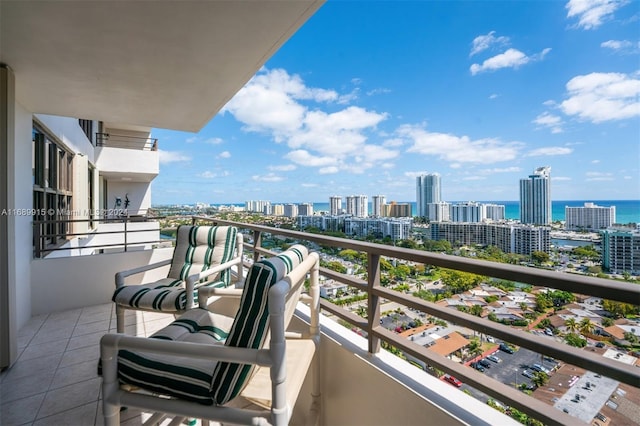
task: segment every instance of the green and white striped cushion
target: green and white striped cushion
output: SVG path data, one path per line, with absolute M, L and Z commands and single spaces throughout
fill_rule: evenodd
M 210 392 L 210 386 L 216 361 L 154 354 L 150 352 L 121 350 L 118 355 L 118 373 L 120 381 L 127 384 L 137 386 L 150 391 L 208 405 L 214 404 Z M 233 318 L 212 313 L 204 309 L 196 308 L 188 311 L 168 326 L 153 334 L 150 338 L 206 344 L 221 344 L 226 338 L 233 322 Z
M 174 312 L 186 310 L 187 297 L 185 287 L 185 280 L 190 275 L 231 260 L 233 256 L 236 244 L 237 228 L 228 226 L 180 226 L 177 230 L 176 246 L 174 250 L 172 262 L 168 277 L 149 284 L 137 285 L 126 285 L 117 289 L 111 299 L 117 304 L 137 308 L 149 309 L 166 312 Z M 227 269 L 221 273 L 210 278 L 209 287 L 227 287 L 230 283 L 231 271 Z M 197 302 L 197 292 L 192 295 Z
M 269 288 L 304 260 L 307 255 L 306 247 L 297 245 L 278 256 L 258 262 L 251 268 L 246 279 L 239 310 L 234 319 L 199 308 L 189 310 L 168 326 L 150 336 L 152 338 L 208 344 L 222 344 L 239 347 L 262 348 L 268 334 L 268 311 L 267 298 Z M 121 382 L 132 385 L 154 392 L 208 405 L 215 403 L 223 404 L 236 396 L 243 388 L 246 380 L 251 377 L 253 366 L 176 356 L 160 355 L 142 351 L 132 351 L 120 350 L 118 356 L 118 374 Z
M 301 263 L 308 254 L 306 247 L 299 245 L 295 245 L 278 256 L 256 262 L 251 268 L 246 279 L 239 310 L 236 315 L 230 334 L 225 342 L 226 346 L 251 348 L 255 349 L 262 348 L 268 335 L 268 294 L 270 287 L 280 280 L 293 269 Z M 216 366 L 211 387 L 211 395 L 216 403 L 222 405 L 234 398 L 241 392 L 255 369 L 254 365 L 220 362 Z

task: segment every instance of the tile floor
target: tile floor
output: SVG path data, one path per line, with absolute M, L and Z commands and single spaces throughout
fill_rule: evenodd
M 97 364 L 99 357 L 99 340 L 106 332 L 115 332 L 116 323 L 113 303 L 95 306 L 34 317 L 19 333 L 19 358 L 11 368 L 0 373 L 0 425 L 6 426 L 23 425 L 43 426 L 47 425 L 64 426 L 102 425 L 101 380 L 97 374 Z M 174 316 L 147 312 L 127 311 L 126 324 L 126 334 L 147 336 L 174 320 Z M 139 425 L 147 415 L 134 410 L 122 412 L 121 425 Z

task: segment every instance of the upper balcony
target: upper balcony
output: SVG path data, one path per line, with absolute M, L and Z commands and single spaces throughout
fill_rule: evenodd
M 109 180 L 113 179 L 140 182 L 150 182 L 159 174 L 159 167 L 158 139 L 149 137 L 149 132 L 120 129 L 106 129 L 109 131 L 96 133 L 96 148 L 95 152 L 96 166 L 100 170 L 100 174 Z
M 640 300 L 640 287 L 629 283 L 401 248 L 243 223 L 198 217 L 193 220 L 203 223 L 234 224 L 248 235 L 245 244 L 247 261 L 271 253 L 262 246 L 263 236 L 269 235 L 300 242 L 316 250 L 327 248 L 351 249 L 366 255 L 366 275 L 364 279 L 321 268 L 321 275 L 366 293 L 364 313 L 322 300 L 322 339 L 319 352 L 321 367 L 321 424 L 516 424 L 515 420 L 486 404 L 489 398 L 509 407 L 508 412 L 549 424 L 604 424 L 597 416 L 611 420 L 608 424 L 630 424 L 638 421 L 632 414 L 639 394 L 640 368 L 624 362 L 635 358 L 610 348 L 620 356 L 610 356 L 591 345 L 584 349 L 569 346 L 550 337 L 513 328 L 381 286 L 381 259 L 386 258 L 440 267 L 624 302 Z M 98 352 L 97 343 L 101 335 L 115 328 L 113 310 L 108 301 L 113 290 L 113 274 L 134 262 L 153 262 L 170 255 L 170 251 L 162 250 L 128 253 L 34 261 L 33 267 L 44 272 L 33 276 L 44 282 L 32 283 L 34 304 L 43 310 L 23 332 L 23 357 L 2 377 L 4 388 L 25 382 L 43 366 L 32 359 L 38 348 L 49 348 L 55 343 L 45 332 L 65 315 L 75 315 L 70 331 L 62 338 L 58 356 L 65 360 L 53 375 L 54 379 L 44 392 L 44 407 L 34 413 L 31 421 L 55 415 L 54 420 L 92 407 L 96 425 L 101 423 L 99 382 L 93 369 Z M 504 341 L 520 348 L 516 355 L 502 354 L 504 362 L 492 366 L 491 372 L 503 377 L 497 380 L 450 357 L 446 357 L 383 327 L 381 320 L 389 306 L 427 315 L 471 333 Z M 532 354 L 532 362 L 560 367 L 551 376 L 551 383 L 537 390 L 530 396 L 513 388 L 526 379 L 519 374 L 522 368 L 508 369 L 508 358 L 526 353 Z M 174 318 L 146 313 L 132 313 L 133 331 L 138 335 L 148 335 Z M 68 395 L 75 390 L 88 387 L 93 391 L 83 394 L 82 404 L 71 407 Z M 439 378 L 444 372 L 463 381 L 463 391 Z M 50 283 L 45 277 L 57 277 L 57 293 L 70 297 L 51 299 Z M 293 326 L 307 319 L 307 308 L 300 303 Z M 295 410 L 294 424 L 307 424 L 305 411 Z M 65 402 L 57 415 L 53 410 L 55 397 Z M 68 359 L 81 354 L 84 359 L 69 367 Z M 298 406 L 308 406 L 304 391 L 298 401 Z M 49 313 L 73 307 L 77 309 L 63 314 Z M 9 400 L 7 409 L 17 403 Z M 63 305 L 73 299 L 74 306 Z M 131 416 L 145 415 L 132 411 Z M 394 353 L 414 362 L 408 362 Z

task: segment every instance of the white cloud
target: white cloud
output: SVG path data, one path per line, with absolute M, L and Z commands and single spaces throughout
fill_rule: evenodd
M 490 101 L 491 100 L 498 98 L 500 96 L 497 94 L 491 94 L 489 97 Z
M 597 159 L 596 160 L 592 160 L 591 163 L 594 164 L 599 164 L 601 161 Z
M 383 146 L 388 147 L 399 147 L 403 145 L 404 145 L 405 141 L 403 139 L 399 138 L 391 138 L 393 139 L 388 139 L 383 142 Z
M 614 180 L 613 175 L 612 173 L 594 172 L 588 172 L 584 175 L 586 175 L 586 180 L 589 181 L 610 181 Z
M 230 173 L 227 171 L 223 171 L 219 173 L 215 172 L 207 171 L 204 172 L 199 174 L 198 177 L 209 179 L 211 179 L 219 177 L 224 177 L 229 176 Z
M 269 173 L 266 175 L 253 175 L 252 178 L 254 181 L 267 182 L 278 182 L 283 180 L 283 178 L 274 174 L 275 173 Z
M 330 167 L 324 167 L 319 169 L 319 173 L 322 174 L 333 174 L 338 173 L 339 169 L 337 167 L 333 166 L 328 166 Z
M 510 166 L 512 167 L 501 168 L 485 169 L 480 172 L 490 174 L 499 173 L 517 173 L 522 171 L 523 170 L 519 167 L 515 166 Z
M 469 181 L 484 180 L 486 179 L 486 177 L 480 176 L 468 176 L 470 177 L 465 177 L 461 180 L 465 181 Z
M 414 179 L 421 175 L 433 173 L 434 172 L 422 171 L 418 171 L 416 172 L 406 172 L 403 174 L 407 177 Z
M 204 140 L 204 143 L 215 145 L 223 143 L 225 141 L 221 138 L 217 137 L 214 137 Z
M 542 127 L 549 128 L 552 133 L 562 133 L 562 121 L 561 117 L 545 112 L 536 117 L 532 122 Z
M 621 120 L 640 116 L 640 78 L 619 73 L 592 73 L 587 75 L 583 75 L 572 78 L 566 85 L 568 98 L 559 105 L 565 114 L 575 116 L 596 123 L 607 121 Z
M 552 176 L 552 181 L 569 181 L 573 179 L 569 177 L 567 177 L 557 176 Z
M 336 91 L 307 87 L 298 75 L 291 75 L 281 69 L 269 70 L 263 69 L 225 106 L 224 111 L 228 111 L 239 121 L 245 124 L 244 130 L 270 134 L 276 142 L 285 143 L 293 150 L 284 157 L 297 164 L 314 167 L 325 167 L 330 165 L 342 170 L 359 173 L 364 169 L 374 167 L 380 162 L 397 156 L 396 152 L 377 146 L 367 144 L 368 133 L 375 129 L 377 125 L 389 116 L 385 113 L 380 113 L 360 107 L 350 106 L 330 112 L 323 111 L 317 105 L 312 108 L 308 103 L 313 102 L 319 103 L 330 102 L 335 106 L 352 95 L 339 95 Z M 352 83 L 361 84 L 356 78 Z
M 216 158 L 229 158 L 231 157 L 231 153 L 228 151 L 224 151 L 219 154 L 218 154 Z
M 615 11 L 626 4 L 628 0 L 569 0 L 565 7 L 568 10 L 567 15 L 568 18 L 578 18 L 577 27 L 587 29 L 594 29 L 598 27 L 608 20 L 612 19 Z
M 516 142 L 505 143 L 495 139 L 486 139 L 472 140 L 468 137 L 442 133 L 430 132 L 420 126 L 404 125 L 397 130 L 399 134 L 413 141 L 413 145 L 407 151 L 427 155 L 433 155 L 443 160 L 455 163 L 483 163 L 487 164 L 515 160 L 523 144 Z
M 473 40 L 472 44 L 472 48 L 469 56 L 472 56 L 485 50 L 492 46 L 497 45 L 502 46 L 508 44 L 509 38 L 504 36 L 494 37 L 495 31 L 491 31 L 486 35 L 482 35 L 478 36 Z
M 314 188 L 319 186 L 318 184 L 314 183 L 302 183 L 301 186 L 305 188 Z
M 527 157 L 544 156 L 550 156 L 567 155 L 573 152 L 573 149 L 564 147 L 546 147 L 535 149 L 526 154 Z
M 367 97 L 368 96 L 371 96 L 379 94 L 382 94 L 391 93 L 391 90 L 386 88 L 376 88 L 378 89 L 373 89 L 366 92 Z
M 472 75 L 475 75 L 481 72 L 492 71 L 503 68 L 512 68 L 516 69 L 521 66 L 531 62 L 542 60 L 551 49 L 547 48 L 543 49 L 540 53 L 530 56 L 525 55 L 524 53 L 516 49 L 511 48 L 504 52 L 486 60 L 481 64 L 475 63 L 471 65 L 470 70 Z
M 289 165 L 269 166 L 268 165 L 268 169 L 272 171 L 292 171 L 297 169 L 297 166 L 292 164 L 287 164 Z
M 187 162 L 191 161 L 191 157 L 178 151 L 172 151 L 158 150 L 159 164 L 168 164 L 178 162 Z

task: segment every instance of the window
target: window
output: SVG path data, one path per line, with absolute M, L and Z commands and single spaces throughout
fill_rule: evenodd
M 93 132 L 93 120 L 79 119 L 79 126 L 80 126 L 90 142 L 94 145 Z
M 32 141 L 33 145 L 32 156 L 33 206 L 35 213 L 33 220 L 37 223 L 41 222 L 34 231 L 34 244 L 41 248 L 49 244 L 55 244 L 69 232 L 70 228 L 69 223 L 63 221 L 69 219 L 69 211 L 72 205 L 73 175 L 73 154 L 62 147 L 59 142 L 34 122 L 32 133 Z M 39 242 L 37 236 L 40 235 Z

